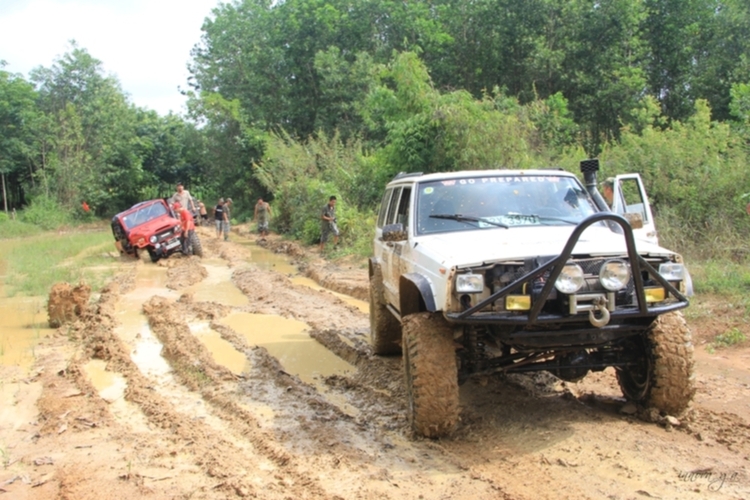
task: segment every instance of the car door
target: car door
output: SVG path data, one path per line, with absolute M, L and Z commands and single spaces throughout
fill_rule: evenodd
M 633 174 L 624 174 L 616 176 L 613 188 L 613 196 L 612 211 L 621 215 L 628 217 L 628 214 L 639 214 L 643 223 L 642 227 L 633 229 L 634 238 L 652 243 L 658 244 L 658 235 L 647 194 L 641 178 L 639 174 L 635 173 Z

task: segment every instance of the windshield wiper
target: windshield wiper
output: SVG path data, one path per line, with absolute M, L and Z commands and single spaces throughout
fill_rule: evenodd
M 485 218 L 470 216 L 466 216 L 459 214 L 431 214 L 428 218 L 444 219 L 453 220 L 461 222 L 472 222 L 476 223 L 480 222 L 508 229 L 510 227 L 503 223 L 493 221 Z

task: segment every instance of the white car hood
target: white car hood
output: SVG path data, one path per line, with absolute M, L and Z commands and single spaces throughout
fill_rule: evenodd
M 491 262 L 540 256 L 555 256 L 560 254 L 576 226 L 519 227 L 507 229 L 497 228 L 446 233 L 417 237 L 415 251 L 420 252 L 419 246 L 424 245 L 434 251 L 433 257 L 440 261 L 446 267 L 461 266 L 475 266 Z M 572 252 L 576 255 L 604 256 L 619 255 L 627 253 L 624 235 L 615 233 L 606 227 L 598 226 L 591 226 L 584 231 Z M 639 255 L 649 254 L 653 256 L 669 256 L 674 252 L 648 242 L 636 240 L 636 245 Z

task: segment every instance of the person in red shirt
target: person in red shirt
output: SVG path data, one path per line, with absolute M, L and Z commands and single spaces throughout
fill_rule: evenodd
M 188 255 L 189 244 L 191 236 L 195 229 L 195 225 L 193 216 L 186 208 L 181 206 L 180 203 L 174 203 L 173 207 L 174 211 L 178 213 L 180 218 L 183 231 L 181 236 L 182 252 L 186 255 Z

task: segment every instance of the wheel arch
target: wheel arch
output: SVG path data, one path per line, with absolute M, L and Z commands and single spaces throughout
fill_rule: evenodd
M 436 312 L 437 308 L 434 295 L 430 281 L 423 275 L 416 273 L 408 273 L 400 276 L 399 283 L 399 291 L 400 313 L 402 317 L 419 312 Z

